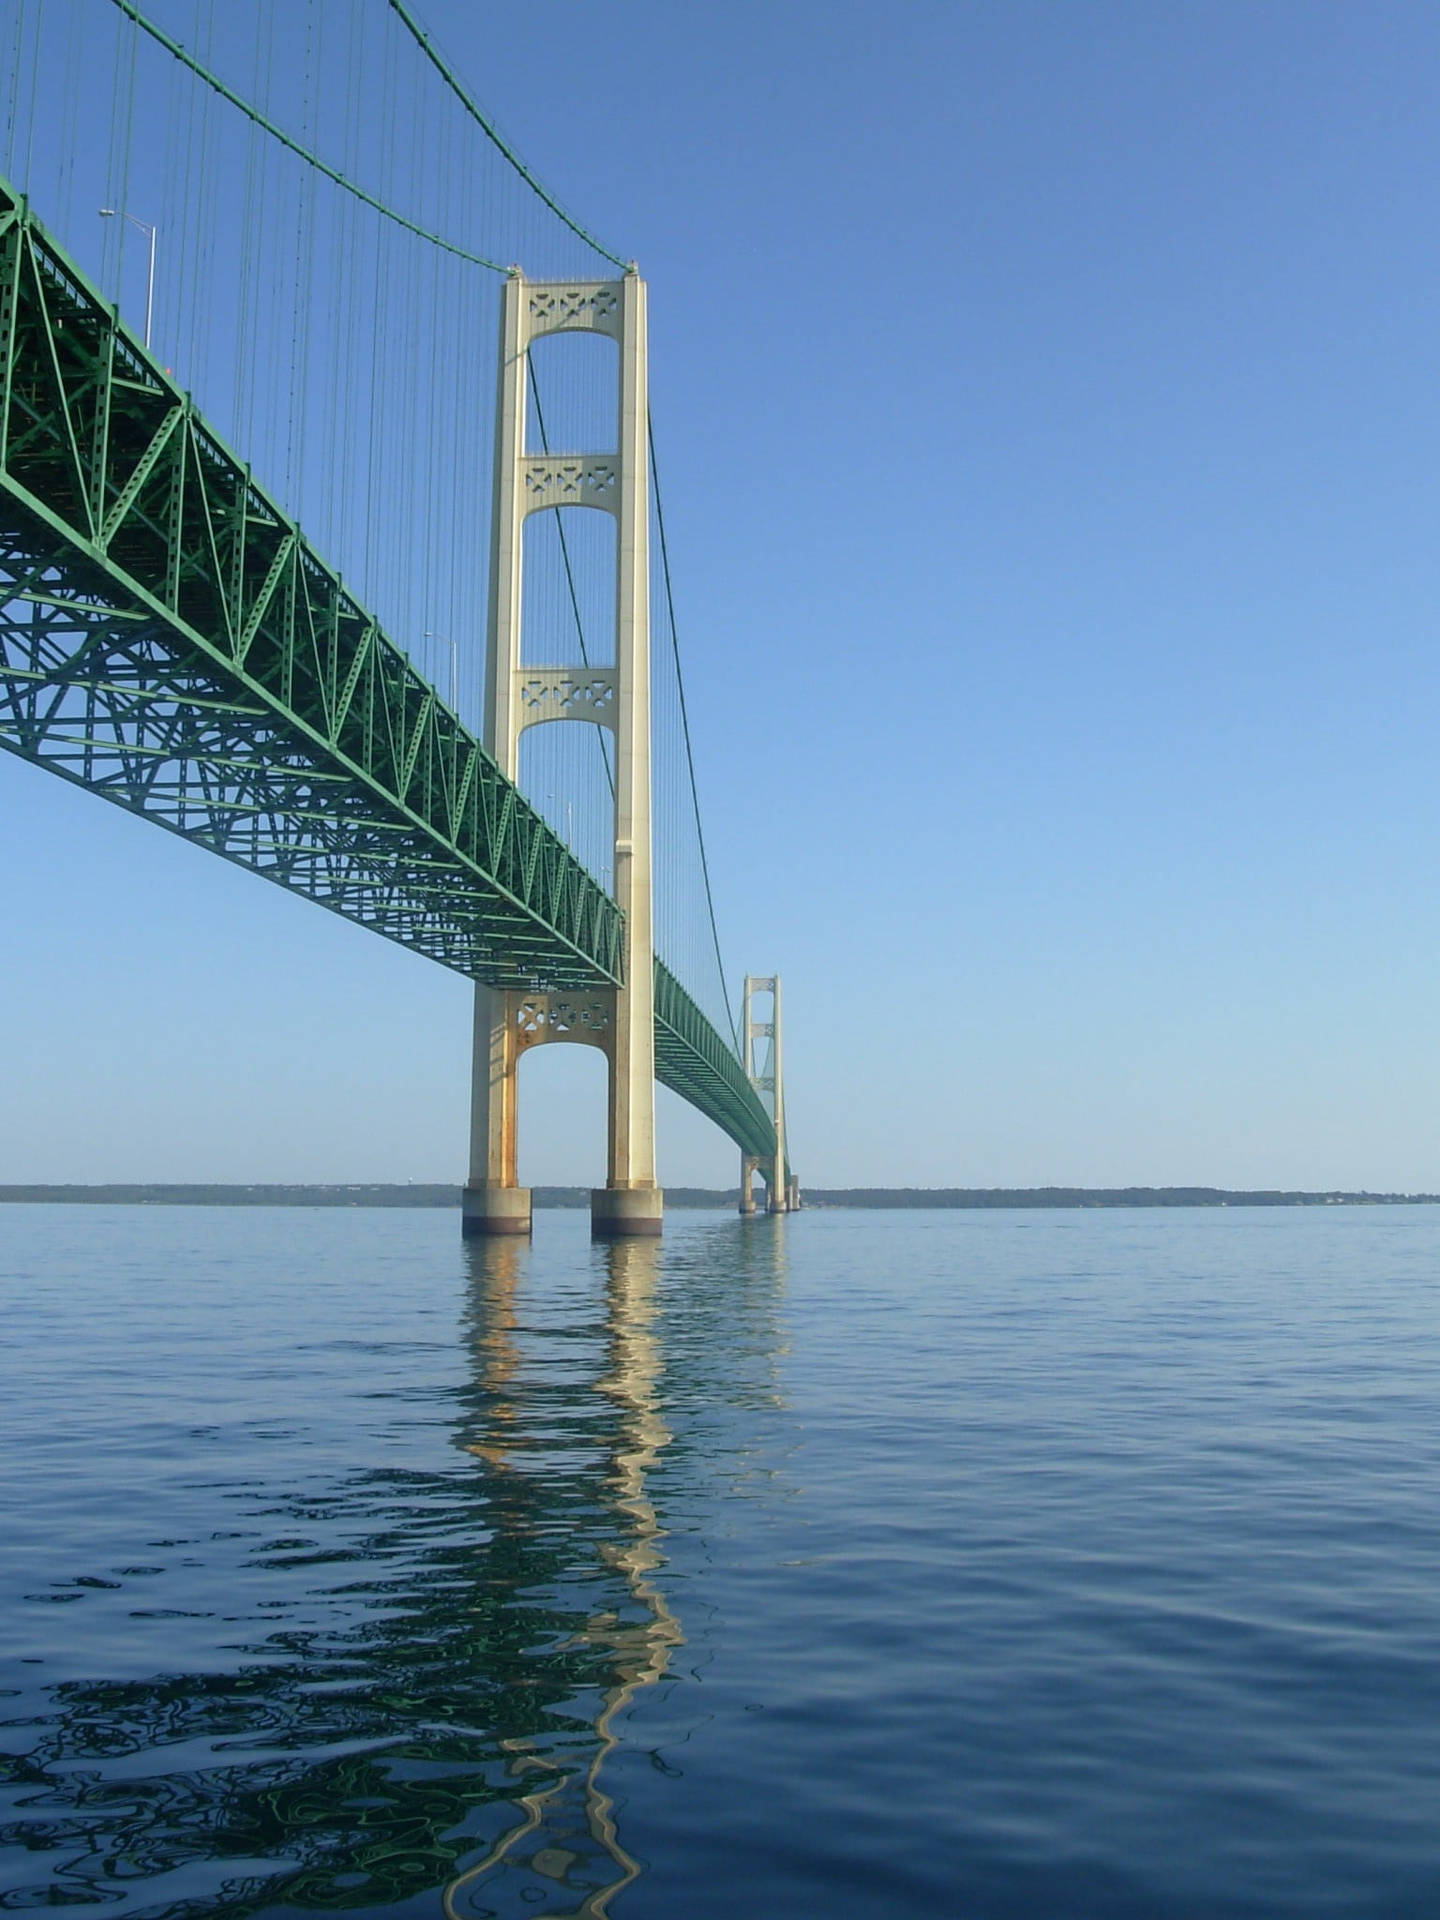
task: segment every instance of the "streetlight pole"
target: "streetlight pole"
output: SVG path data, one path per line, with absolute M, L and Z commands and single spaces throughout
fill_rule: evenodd
M 147 290 L 144 331 L 144 345 L 148 351 L 151 344 L 156 261 L 156 243 L 157 229 L 155 225 L 141 220 L 125 211 L 107 207 L 98 210 L 101 217 L 121 217 L 148 235 L 149 246 Z
M 565 829 L 565 842 L 573 850 L 573 803 L 568 797 L 565 801 L 566 824 Z M 561 796 L 554 791 L 549 791 L 546 796 L 547 800 L 554 803 L 554 811 L 558 815 L 558 804 Z M 558 833 L 558 820 L 552 818 L 552 825 Z

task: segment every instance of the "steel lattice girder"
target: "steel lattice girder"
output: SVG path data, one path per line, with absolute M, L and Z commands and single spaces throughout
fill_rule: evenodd
M 655 1046 L 657 1079 L 708 1114 L 746 1152 L 766 1159 L 775 1153 L 774 1124 L 730 1047 L 669 970 L 658 958 L 655 965 Z
M 47 234 L 14 190 L 0 180 L 0 745 L 474 979 L 505 987 L 566 989 L 621 981 L 623 947 L 620 911 L 217 436 Z M 738 1058 L 678 982 L 656 963 L 656 1077 L 710 1116 L 748 1152 L 773 1152 L 773 1127 Z

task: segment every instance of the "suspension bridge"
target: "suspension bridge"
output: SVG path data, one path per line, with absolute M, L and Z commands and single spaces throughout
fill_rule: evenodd
M 742 1212 L 799 1204 L 786 1151 L 779 978 L 746 976 L 738 1022 L 726 991 L 699 806 L 650 416 L 645 281 L 567 214 L 500 137 L 412 13 L 397 0 L 329 0 L 286 11 L 260 0 L 242 28 L 212 1 L 20 0 L 12 12 L 0 209 L 0 746 L 476 982 L 467 1234 L 528 1232 L 531 1195 L 518 1181 L 519 1063 L 537 1044 L 588 1043 L 609 1063 L 607 1184 L 592 1194 L 592 1228 L 606 1238 L 659 1233 L 654 1086 L 665 1085 L 714 1122 L 740 1149 Z M 102 251 L 91 272 L 59 238 L 68 212 Z M 349 84 L 338 104 L 322 81 L 343 53 Z

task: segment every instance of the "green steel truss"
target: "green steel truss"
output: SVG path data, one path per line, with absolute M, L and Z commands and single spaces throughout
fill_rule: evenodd
M 194 408 L 32 216 L 22 198 L 0 180 L 0 746 L 472 978 L 503 987 L 569 989 L 621 981 L 622 927 L 620 911 Z M 733 1050 L 666 968 L 656 963 L 656 1077 L 713 1119 L 748 1153 L 773 1153 L 773 1127 Z

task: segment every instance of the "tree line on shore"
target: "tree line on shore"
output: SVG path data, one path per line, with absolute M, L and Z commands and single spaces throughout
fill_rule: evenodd
M 1364 1191 L 1230 1190 L 1205 1187 L 1038 1188 L 893 1188 L 803 1189 L 803 1201 L 808 1208 L 926 1209 L 1284 1206 L 1433 1204 L 1440 1195 L 1425 1193 L 1373 1193 Z M 115 1183 L 107 1184 L 0 1184 L 0 1203 L 459 1208 L 462 1190 L 458 1185 L 431 1183 L 277 1184 Z M 666 1188 L 666 1205 L 676 1209 L 734 1209 L 738 1203 L 738 1189 Z M 531 1190 L 535 1208 L 580 1208 L 589 1206 L 589 1188 L 538 1186 Z

